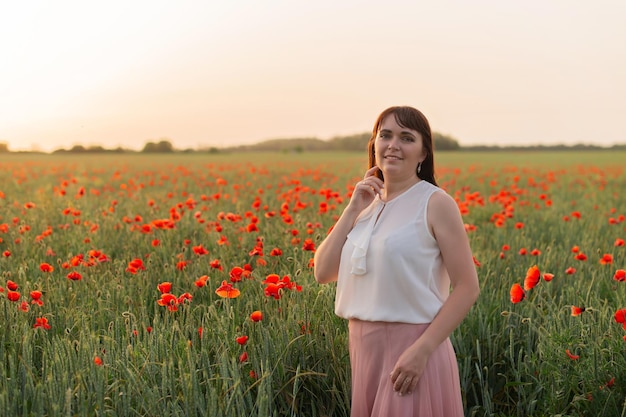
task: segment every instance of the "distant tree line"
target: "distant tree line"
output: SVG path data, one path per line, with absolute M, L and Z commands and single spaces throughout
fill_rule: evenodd
M 272 151 L 293 152 L 316 151 L 362 151 L 367 148 L 367 144 L 371 136 L 370 132 L 363 133 L 344 136 L 337 136 L 327 140 L 322 140 L 318 138 L 297 138 L 273 139 L 250 145 L 243 145 L 224 149 L 232 151 Z M 457 140 L 450 136 L 435 132 L 433 132 L 433 138 L 435 149 L 440 150 L 459 150 L 460 146 Z
M 75 145 L 69 149 L 57 149 L 52 153 L 125 153 L 138 152 L 131 150 L 120 147 L 113 149 L 106 149 L 100 145 L 85 147 L 81 145 Z M 158 142 L 148 141 L 140 152 L 143 153 L 171 153 L 176 152 L 171 142 L 167 139 L 162 139 Z
M 586 150 L 591 151 L 597 150 L 614 151 L 626 150 L 626 144 L 616 144 L 609 147 L 605 147 L 591 144 L 582 144 L 566 145 L 562 144 L 548 145 L 542 145 L 538 144 L 536 145 L 522 146 L 508 145 L 510 146 L 488 145 L 481 145 L 465 146 L 459 150 L 466 151 L 494 152 L 501 151 L 582 151 Z
M 99 145 L 91 146 L 86 147 L 82 145 L 75 145 L 68 149 L 57 149 L 52 153 L 78 153 L 76 154 L 85 153 L 123 153 L 128 152 L 125 148 L 119 147 L 112 149 L 108 149 L 103 147 Z
M 193 152 L 210 153 L 251 152 L 263 151 L 272 152 L 304 152 L 327 151 L 365 151 L 371 132 L 335 137 L 328 140 L 323 140 L 316 137 L 272 139 L 249 145 L 243 145 L 228 147 L 204 147 L 197 149 L 177 150 L 169 139 L 163 138 L 158 141 L 147 141 L 141 151 L 127 149 L 119 146 L 111 150 L 99 145 L 91 146 L 74 145 L 68 149 L 56 149 L 53 153 L 81 154 L 100 153 L 142 153 L 146 154 L 167 153 L 189 153 Z M 574 150 L 626 150 L 626 144 L 619 144 L 608 147 L 586 144 L 565 145 L 561 144 L 551 145 L 512 146 L 486 145 L 461 146 L 454 137 L 437 132 L 433 132 L 434 147 L 436 151 L 479 151 L 483 152 L 512 151 L 555 151 Z M 6 143 L 0 142 L 0 154 L 12 152 Z

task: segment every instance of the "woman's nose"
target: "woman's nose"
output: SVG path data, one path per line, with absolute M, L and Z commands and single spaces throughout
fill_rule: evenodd
M 388 149 L 398 149 L 399 147 L 399 140 L 398 138 L 394 136 L 390 141 L 388 145 Z

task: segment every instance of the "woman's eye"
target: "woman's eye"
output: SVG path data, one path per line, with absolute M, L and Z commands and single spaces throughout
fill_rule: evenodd
M 404 136 L 406 137 L 402 137 L 402 140 L 406 142 L 412 142 L 413 140 L 413 138 L 412 137 Z

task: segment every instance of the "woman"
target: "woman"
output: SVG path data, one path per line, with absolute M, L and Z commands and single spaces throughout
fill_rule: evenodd
M 464 226 L 456 202 L 437 186 L 434 176 L 433 144 L 429 123 L 422 113 L 412 107 L 392 107 L 379 114 L 368 144 L 369 167 L 362 181 L 357 182 L 350 201 L 332 230 L 315 252 L 315 278 L 320 283 L 337 282 L 335 309 L 337 315 L 349 320 L 349 340 L 352 375 L 352 417 L 388 417 L 439 416 L 451 417 L 464 416 L 456 358 L 449 336 L 465 317 L 479 295 L 478 279 Z

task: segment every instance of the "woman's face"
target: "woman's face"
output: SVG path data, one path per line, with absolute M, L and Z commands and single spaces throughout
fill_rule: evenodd
M 376 164 L 382 171 L 385 179 L 397 177 L 397 178 L 416 177 L 417 175 L 416 171 L 418 163 L 423 161 L 426 155 L 424 151 L 422 135 L 415 130 L 410 129 L 400 126 L 397 122 L 394 115 L 390 113 L 382 122 L 375 141 L 375 150 Z

